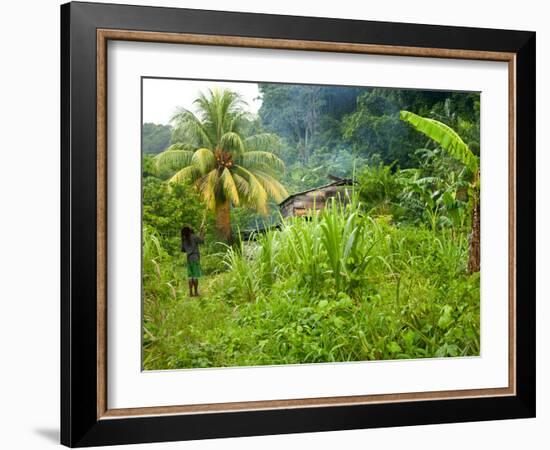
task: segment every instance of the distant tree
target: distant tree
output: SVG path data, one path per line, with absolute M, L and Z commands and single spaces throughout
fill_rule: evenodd
M 262 104 L 259 114 L 265 127 L 281 136 L 294 151 L 287 155 L 287 161 L 297 159 L 306 164 L 316 148 L 325 145 L 337 144 L 341 141 L 340 120 L 343 115 L 354 110 L 357 96 L 361 92 L 361 88 L 330 86 L 302 85 L 270 84 L 264 83 L 259 85 L 262 96 Z
M 414 162 L 411 158 L 416 149 L 425 147 L 425 139 L 399 120 L 399 110 L 411 110 L 422 116 L 437 119 L 457 130 L 475 153 L 479 146 L 479 117 L 479 93 L 461 93 L 404 89 L 372 88 L 364 90 L 358 98 L 355 110 L 343 117 L 342 136 L 352 147 L 354 153 L 368 158 L 375 154 L 379 155 L 385 164 L 397 163 L 397 167 L 411 167 Z
M 343 136 L 352 147 L 354 153 L 368 158 L 378 154 L 385 164 L 390 164 L 397 162 L 400 167 L 406 167 L 410 165 L 410 159 L 409 155 L 413 153 L 415 149 L 423 146 L 422 139 L 399 120 L 399 113 L 402 104 L 407 102 L 407 98 L 399 93 L 388 89 L 377 89 L 365 91 L 358 99 L 355 111 L 344 118 L 342 128 Z M 424 99 L 420 97 L 415 99 L 415 103 L 421 104 Z
M 460 93 L 454 92 L 442 102 L 435 104 L 428 114 L 420 113 L 418 115 L 430 117 L 446 124 L 458 133 L 471 150 L 477 155 L 479 155 L 480 136 L 480 97 L 478 93 Z
M 447 124 L 457 131 L 474 153 L 478 155 L 479 143 L 479 93 L 473 93 L 366 87 L 297 85 L 289 84 L 260 83 L 259 88 L 262 98 L 262 104 L 258 113 L 265 129 L 280 136 L 284 144 L 279 153 L 289 169 L 286 176 L 291 176 L 299 165 L 316 167 L 316 154 L 349 152 L 354 157 L 369 158 L 375 154 L 379 155 L 385 164 L 396 163 L 395 167 L 411 167 L 415 163 L 411 157 L 417 149 L 425 147 L 427 140 L 399 120 L 399 110 L 414 111 L 421 116 L 433 118 Z
M 169 125 L 162 125 L 151 123 L 144 123 L 142 127 L 142 150 L 144 154 L 157 154 L 166 149 L 170 144 L 172 129 Z

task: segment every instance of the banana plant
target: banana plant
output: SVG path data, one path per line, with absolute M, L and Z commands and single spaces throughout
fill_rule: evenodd
M 469 256 L 468 267 L 469 272 L 476 272 L 480 270 L 480 222 L 479 199 L 480 189 L 479 166 L 479 159 L 457 133 L 453 129 L 441 122 L 434 119 L 422 117 L 408 111 L 402 110 L 400 113 L 400 119 L 410 124 L 413 128 L 422 133 L 434 141 L 453 158 L 457 160 L 465 166 L 471 174 L 469 189 L 468 188 L 471 217 L 472 231 L 471 229 Z

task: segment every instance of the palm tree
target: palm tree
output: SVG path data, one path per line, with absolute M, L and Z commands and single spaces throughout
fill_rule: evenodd
M 472 152 L 468 146 L 454 130 L 443 123 L 433 119 L 422 117 L 408 111 L 400 111 L 400 118 L 410 124 L 417 130 L 436 142 L 452 157 L 461 162 L 468 170 L 472 175 L 469 188 L 469 197 L 470 201 L 472 232 L 471 230 L 468 269 L 470 273 L 480 271 L 480 211 L 479 206 L 480 190 L 479 167 L 479 158 Z
M 277 136 L 268 133 L 256 134 L 245 137 L 244 127 L 248 122 L 244 108 L 246 104 L 235 91 L 214 89 L 200 95 L 194 102 L 197 106 L 197 115 L 188 109 L 180 108 L 171 120 L 175 125 L 175 134 L 182 141 L 172 145 L 155 157 L 155 164 L 158 170 L 176 170 L 168 182 L 192 184 L 199 191 L 207 207 L 215 212 L 217 229 L 225 240 L 230 241 L 232 237 L 230 214 L 231 206 L 243 205 L 266 215 L 270 197 L 279 203 L 288 195 L 283 185 L 276 179 L 284 170 L 284 162 L 270 151 L 278 142 Z

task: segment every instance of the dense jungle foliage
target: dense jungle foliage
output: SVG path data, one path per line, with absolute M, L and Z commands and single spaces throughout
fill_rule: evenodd
M 143 369 L 161 369 L 305 363 L 480 355 L 479 272 L 469 264 L 479 191 L 478 174 L 480 96 L 474 93 L 274 84 L 259 84 L 263 103 L 257 115 L 247 114 L 246 105 L 232 92 L 203 93 L 198 99 L 200 114 L 180 109 L 171 124 L 143 125 Z M 288 195 L 329 183 L 331 175 L 355 180 L 346 202 L 330 201 L 325 209 L 311 213 L 309 218 L 282 217 L 277 204 Z M 188 297 L 185 253 L 181 252 L 180 230 L 183 224 L 206 228 L 205 243 L 201 247 L 200 297 Z

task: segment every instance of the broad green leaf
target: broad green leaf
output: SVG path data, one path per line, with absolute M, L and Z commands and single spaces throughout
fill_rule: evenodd
M 401 120 L 406 121 L 416 129 L 438 143 L 445 150 L 453 157 L 463 163 L 472 173 L 477 174 L 479 167 L 478 157 L 472 153 L 468 146 L 453 129 L 443 123 L 433 119 L 422 117 L 408 111 L 402 110 L 400 113 Z

